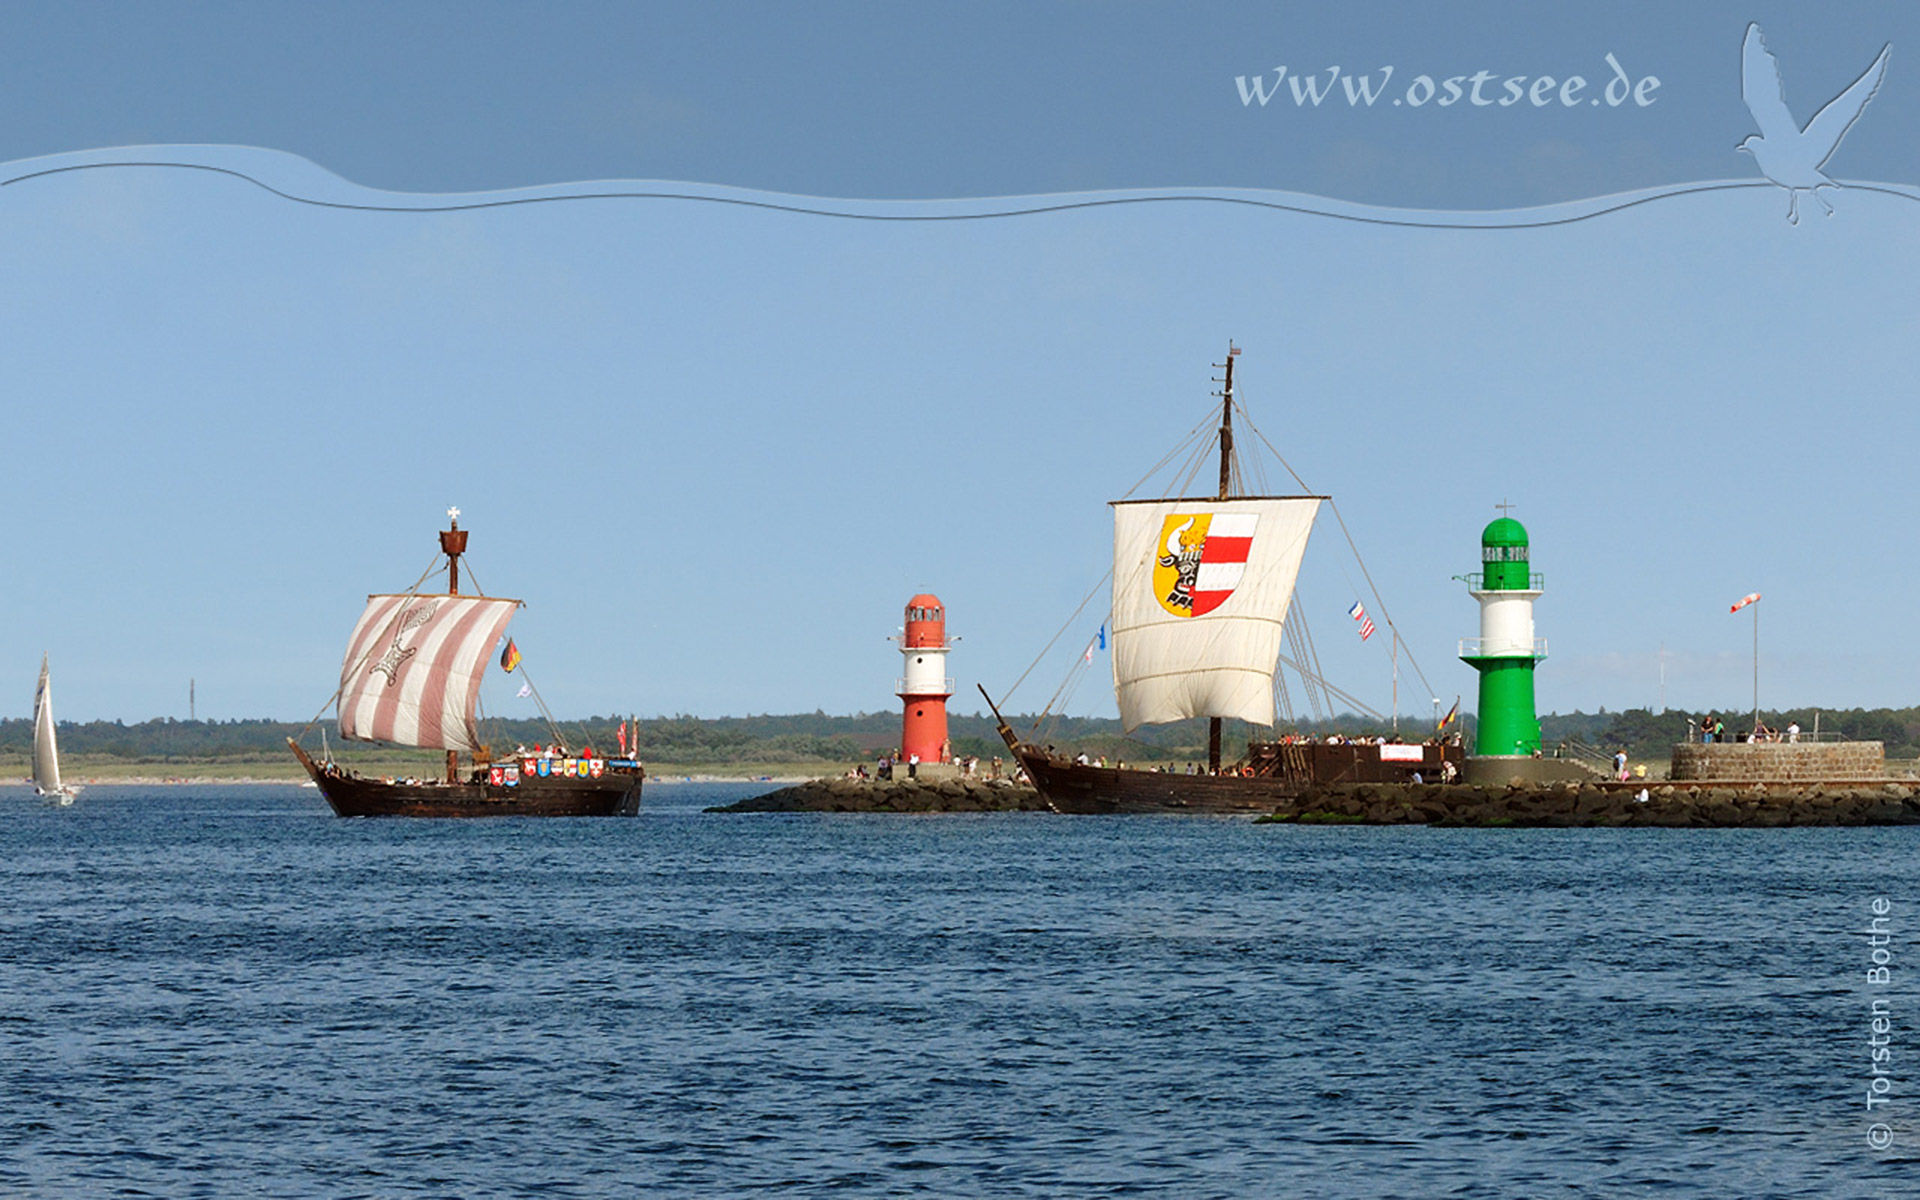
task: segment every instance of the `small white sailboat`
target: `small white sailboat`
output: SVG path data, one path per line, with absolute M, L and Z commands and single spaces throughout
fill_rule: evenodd
M 51 705 L 48 661 L 44 653 L 36 694 L 34 713 L 34 729 L 33 780 L 39 796 L 62 806 L 71 804 L 80 789 L 61 784 L 54 721 Z

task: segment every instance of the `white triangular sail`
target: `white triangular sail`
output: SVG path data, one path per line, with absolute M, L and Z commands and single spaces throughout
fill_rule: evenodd
M 520 601 L 470 595 L 372 595 L 352 634 L 342 668 L 338 727 L 343 738 L 469 752 L 480 744 L 475 719 L 480 684 L 492 652 Z
M 34 742 L 33 775 L 36 788 L 40 796 L 57 796 L 65 792 L 61 782 L 54 722 L 50 698 L 50 678 L 47 658 L 44 654 L 37 687 L 34 712 Z
M 1113 583 L 1113 672 L 1120 713 L 1125 729 L 1195 717 L 1231 717 L 1262 725 L 1273 724 L 1273 678 L 1291 597 L 1320 497 L 1268 497 L 1227 500 L 1188 499 L 1116 502 Z

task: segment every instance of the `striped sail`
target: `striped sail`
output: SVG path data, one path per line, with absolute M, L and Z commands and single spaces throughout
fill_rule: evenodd
M 1125 729 L 1195 717 L 1231 717 L 1262 725 L 1274 723 L 1273 679 L 1287 613 L 1307 540 L 1320 503 L 1318 496 L 1226 500 L 1186 499 L 1114 503 L 1113 672 L 1120 712 Z
M 34 736 L 33 777 L 38 793 L 43 796 L 57 795 L 63 791 L 59 769 L 54 722 L 50 698 L 50 678 L 47 658 L 43 653 L 43 662 L 39 677 L 34 708 Z
M 470 751 L 479 745 L 475 714 L 481 680 L 494 647 L 520 602 L 516 600 L 458 595 L 373 595 L 355 627 L 343 662 L 338 726 L 342 737 L 417 747 Z

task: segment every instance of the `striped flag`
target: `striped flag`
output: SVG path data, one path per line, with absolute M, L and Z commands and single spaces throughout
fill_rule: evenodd
M 500 665 L 503 670 L 510 673 L 521 663 L 521 657 L 512 639 L 509 639 L 500 657 Z
M 1460 700 L 1458 696 L 1449 711 L 1439 723 L 1436 729 L 1436 734 L 1444 731 L 1458 717 Z
M 1730 613 L 1736 613 L 1743 608 L 1760 600 L 1761 596 L 1756 592 L 1747 595 L 1731 606 Z
M 1358 632 L 1363 641 L 1369 639 L 1376 628 L 1360 602 L 1356 601 L 1354 605 L 1349 609 L 1349 614 L 1355 621 L 1360 622 Z

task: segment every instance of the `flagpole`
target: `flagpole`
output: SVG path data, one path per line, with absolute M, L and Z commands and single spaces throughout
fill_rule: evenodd
M 564 736 L 559 730 L 556 722 L 526 670 L 523 663 L 517 664 L 522 676 L 548 725 L 551 733 L 556 739 L 564 742 Z
M 1731 611 L 1736 613 L 1742 608 L 1751 606 L 1753 610 L 1753 718 L 1755 731 L 1759 728 L 1758 682 L 1759 678 L 1758 657 L 1758 605 L 1761 599 L 1761 594 L 1753 591 L 1733 605 Z

